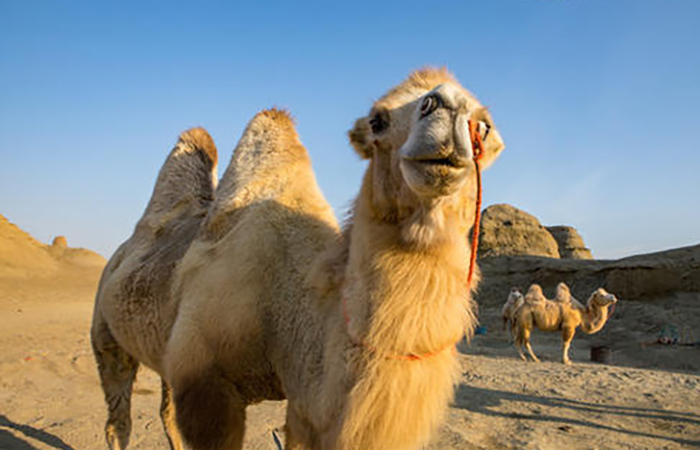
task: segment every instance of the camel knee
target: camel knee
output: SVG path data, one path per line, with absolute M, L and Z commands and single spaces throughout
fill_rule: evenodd
M 177 426 L 185 441 L 196 450 L 202 450 L 229 449 L 234 450 L 242 448 L 245 423 L 245 404 L 233 385 L 224 381 L 214 370 L 178 384 L 174 389 L 175 409 L 175 415 Z

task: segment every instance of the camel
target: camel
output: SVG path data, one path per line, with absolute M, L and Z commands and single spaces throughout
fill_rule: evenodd
M 474 221 L 476 195 L 473 132 L 483 141 L 480 167 L 489 167 L 505 147 L 488 111 L 444 69 L 424 69 L 416 72 L 375 102 L 368 116 L 358 119 L 348 135 L 352 146 L 369 163 L 348 221 L 341 229 L 318 187 L 306 152 L 287 113 L 277 110 L 261 111 L 248 125 L 212 198 L 214 153 L 205 143 L 190 144 L 186 133 L 175 149 L 187 145 L 187 157 L 177 163 L 172 152 L 161 172 L 150 204 L 131 238 L 117 252 L 105 270 L 96 299 L 92 338 L 109 412 L 105 432 L 110 449 L 125 449 L 130 433 L 129 402 L 137 365 L 144 362 L 163 378 L 162 420 L 172 449 L 242 449 L 246 406 L 264 400 L 288 400 L 285 428 L 285 450 L 412 450 L 426 443 L 443 418 L 461 373 L 454 344 L 472 332 L 475 321 L 472 293 L 478 279 L 466 286 L 471 244 L 465 238 Z M 190 171 L 198 186 L 183 188 L 186 177 L 168 166 Z M 166 177 L 180 177 L 167 193 Z M 175 190 L 185 190 L 183 201 Z
M 517 310 L 525 303 L 526 299 L 522 294 L 519 288 L 513 287 L 510 292 L 506 302 L 502 308 L 502 312 L 503 329 L 509 328 L 512 338 L 514 335 L 514 321 Z M 571 294 L 567 285 L 562 282 L 557 285 L 556 295 L 554 301 L 568 303 L 572 303 L 582 308 L 582 306 Z M 527 302 L 530 304 L 542 303 L 545 298 L 539 285 L 533 284 L 528 291 L 527 296 Z
M 505 331 L 507 327 L 511 332 L 511 337 L 513 336 L 512 331 L 513 320 L 515 313 L 524 303 L 524 298 L 519 288 L 513 287 L 510 292 L 506 302 L 504 304 L 501 312 L 503 324 L 503 330 Z
M 514 314 L 512 331 L 515 337 L 515 344 L 522 359 L 527 360 L 523 350 L 523 345 L 534 362 L 539 362 L 530 345 L 530 334 L 535 327 L 543 331 L 561 331 L 563 340 L 562 359 L 564 364 L 571 364 L 569 353 L 570 344 L 578 327 L 587 334 L 593 334 L 601 330 L 609 318 L 609 307 L 617 302 L 617 298 L 602 288 L 595 290 L 589 298 L 585 307 L 574 298 L 565 284 L 560 283 L 557 288 L 557 295 L 555 300 L 549 300 L 543 295 L 541 287 L 536 284 L 532 285 L 525 296 L 523 304 Z

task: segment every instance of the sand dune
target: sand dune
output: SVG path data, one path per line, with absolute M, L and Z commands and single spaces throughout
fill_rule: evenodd
M 40 242 L 11 222 L 4 216 L 0 214 L 0 277 L 29 277 L 40 278 L 55 275 L 57 271 L 64 270 L 78 269 L 87 267 L 102 268 L 106 262 L 104 258 L 96 253 L 86 249 L 67 247 L 65 238 L 60 236 L 55 239 L 53 245 L 45 245 Z

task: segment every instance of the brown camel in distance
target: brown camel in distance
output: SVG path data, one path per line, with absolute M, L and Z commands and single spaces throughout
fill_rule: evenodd
M 247 405 L 266 399 L 288 399 L 285 433 L 287 450 L 410 450 L 423 446 L 442 419 L 462 372 L 453 346 L 475 324 L 471 294 L 465 283 L 471 245 L 464 237 L 473 223 L 476 188 L 469 120 L 476 122 L 485 147 L 482 168 L 490 165 L 505 147 L 486 109 L 445 70 L 426 69 L 414 73 L 375 103 L 368 117 L 360 118 L 348 135 L 355 150 L 369 162 L 351 217 L 341 232 L 316 183 L 308 157 L 287 114 L 273 110 L 259 113 L 246 128 L 212 201 L 207 193 L 213 184 L 202 183 L 202 208 L 191 208 L 172 193 L 160 216 L 149 217 L 150 204 L 141 222 L 160 224 L 160 228 L 137 229 L 105 269 L 96 303 L 92 340 L 109 409 L 107 438 L 111 448 L 125 449 L 130 429 L 129 404 L 135 369 L 140 361 L 155 369 L 164 380 L 164 422 L 172 447 L 179 450 L 185 442 L 192 450 L 241 449 Z M 208 152 L 199 151 L 184 166 L 204 176 Z
M 585 307 L 572 297 L 567 286 L 560 282 L 557 291 L 557 296 L 555 300 L 549 300 L 543 294 L 540 286 L 534 283 L 528 291 L 523 304 L 514 314 L 512 331 L 515 337 L 515 344 L 522 360 L 528 360 L 523 352 L 524 346 L 533 361 L 539 362 L 530 345 L 530 336 L 533 329 L 537 328 L 543 331 L 561 331 L 563 340 L 562 357 L 563 363 L 570 364 L 569 349 L 577 328 L 588 334 L 593 334 L 601 330 L 609 318 L 609 307 L 617 302 L 616 297 L 601 288 L 594 291 L 589 298 Z

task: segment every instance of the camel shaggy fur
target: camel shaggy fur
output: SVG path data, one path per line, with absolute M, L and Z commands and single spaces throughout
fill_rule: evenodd
M 202 209 L 175 201 L 158 217 L 149 218 L 150 208 L 140 222 L 165 224 L 164 231 L 148 228 L 145 237 L 132 238 L 123 245 L 105 270 L 96 303 L 92 340 L 109 408 L 106 437 L 111 448 L 124 449 L 129 437 L 129 398 L 138 360 L 155 369 L 164 380 L 164 422 L 172 447 L 199 450 L 242 448 L 246 406 L 267 399 L 288 399 L 285 433 L 287 450 L 409 450 L 424 445 L 443 417 L 462 372 L 453 346 L 475 323 L 471 292 L 466 283 L 470 246 L 466 236 L 473 223 L 476 188 L 472 141 L 466 121 L 478 121 L 484 144 L 482 167 L 489 166 L 505 147 L 486 110 L 445 70 L 428 69 L 415 72 L 375 103 L 369 115 L 358 120 L 349 134 L 354 149 L 370 162 L 349 219 L 341 231 L 315 180 L 309 159 L 287 114 L 274 110 L 259 113 L 246 128 L 214 196 L 202 195 Z M 189 166 L 202 176 L 209 168 Z M 174 227 L 177 222 L 188 223 L 195 229 Z
M 563 343 L 562 359 L 565 364 L 571 363 L 568 353 L 571 342 L 578 327 L 587 334 L 593 334 L 601 330 L 609 318 L 609 307 L 617 302 L 616 297 L 600 288 L 593 292 L 589 298 L 585 307 L 578 302 L 570 293 L 568 286 L 561 282 L 557 288 L 557 295 L 555 300 L 549 300 L 543 295 L 541 287 L 535 284 L 531 286 L 526 295 L 523 304 L 515 313 L 513 321 L 513 330 L 515 337 L 515 344 L 522 359 L 527 359 L 523 351 L 524 346 L 534 362 L 539 361 L 532 349 L 530 343 L 530 336 L 533 329 L 538 328 L 543 331 L 561 331 Z

